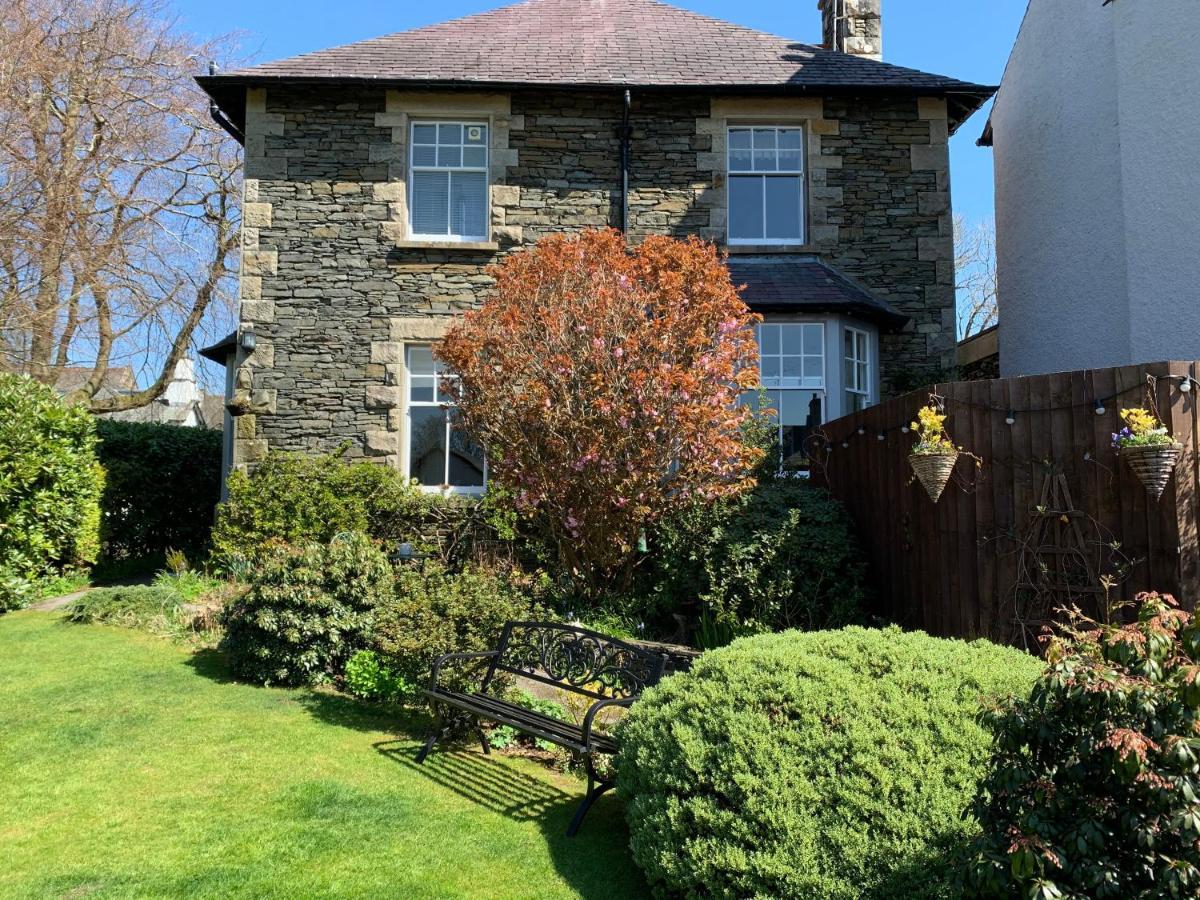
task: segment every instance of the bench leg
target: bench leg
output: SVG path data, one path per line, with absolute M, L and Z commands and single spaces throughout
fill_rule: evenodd
M 595 801 L 614 786 L 612 782 L 598 779 L 595 775 L 590 755 L 586 759 L 586 763 L 588 775 L 588 787 L 584 798 L 579 805 L 566 832 L 566 837 L 574 837 L 577 833 L 585 816 Z
M 481 744 L 482 750 L 485 755 L 490 755 L 490 744 L 486 732 L 481 724 L 477 719 L 476 724 L 476 730 Z
M 416 764 L 422 764 L 428 756 L 437 741 L 446 734 L 447 728 L 444 718 L 439 710 L 435 708 L 435 721 L 431 731 L 428 736 L 424 745 L 417 755 L 416 760 Z

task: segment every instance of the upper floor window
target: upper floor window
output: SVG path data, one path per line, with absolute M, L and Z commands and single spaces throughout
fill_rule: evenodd
M 409 234 L 418 239 L 462 241 L 486 241 L 488 237 L 489 201 L 488 174 L 488 127 L 485 123 L 467 122 L 413 122 L 411 128 L 408 203 L 410 213 Z
M 486 464 L 482 448 L 465 433 L 458 423 L 458 414 L 446 385 L 455 378 L 433 355 L 428 345 L 410 345 L 406 347 L 407 397 L 405 440 L 406 470 L 423 487 L 471 493 L 482 491 L 485 484 Z
M 844 331 L 844 353 L 846 408 L 844 413 L 848 414 L 868 408 L 871 401 L 871 379 L 869 347 L 869 333 L 848 326 Z
M 800 244 L 804 242 L 804 135 L 802 127 L 732 127 L 728 129 L 728 239 L 730 244 Z

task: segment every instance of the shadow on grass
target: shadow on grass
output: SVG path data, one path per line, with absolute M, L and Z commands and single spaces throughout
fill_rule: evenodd
M 327 687 L 305 687 L 287 688 L 263 687 L 235 677 L 231 671 L 227 655 L 216 648 L 199 648 L 189 655 L 184 664 L 203 677 L 220 684 L 241 684 L 267 692 L 275 690 L 280 698 L 287 698 L 321 721 L 334 726 L 368 732 L 387 732 L 417 735 L 423 734 L 430 724 L 430 716 L 425 710 L 400 707 L 387 707 L 369 703 L 337 692 Z
M 231 673 L 226 654 L 214 648 L 197 648 L 187 659 L 185 664 L 194 670 L 198 675 L 222 684 L 233 683 L 238 681 Z
M 610 793 L 595 803 L 576 838 L 568 838 L 565 832 L 584 791 L 581 783 L 578 791 L 570 791 L 521 771 L 495 757 L 462 750 L 435 751 L 422 765 L 414 761 L 419 746 L 405 740 L 376 742 L 374 749 L 386 758 L 485 809 L 517 822 L 533 822 L 541 828 L 557 872 L 585 900 L 610 900 L 614 898 L 647 896 L 647 889 L 628 852 L 628 833 L 620 801 Z
M 395 706 L 391 707 L 373 704 L 327 689 L 313 688 L 295 698 L 297 703 L 311 715 L 323 722 L 340 727 L 369 732 L 381 731 L 416 736 L 424 733 L 430 722 L 429 714 L 421 710 Z

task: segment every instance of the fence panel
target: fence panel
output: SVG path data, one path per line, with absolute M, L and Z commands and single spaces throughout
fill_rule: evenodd
M 813 444 L 813 475 L 847 506 L 867 551 L 878 588 L 878 615 L 937 635 L 990 638 L 1033 648 L 1043 626 L 1064 606 L 1074 604 L 1097 616 L 1111 602 L 1147 589 L 1173 593 L 1186 608 L 1193 608 L 1199 576 L 1200 490 L 1198 390 L 1181 390 L 1183 382 L 1200 374 L 1197 362 L 1170 362 L 980 382 L 950 383 L 911 393 L 827 424 Z M 1153 501 L 1111 447 L 1111 434 L 1120 430 L 1119 410 L 1134 406 L 1153 406 L 1186 452 L 1161 500 Z M 906 428 L 931 392 L 942 398 L 952 439 L 983 461 L 980 469 L 964 454 L 941 501 L 935 506 L 913 477 L 907 458 L 915 438 Z

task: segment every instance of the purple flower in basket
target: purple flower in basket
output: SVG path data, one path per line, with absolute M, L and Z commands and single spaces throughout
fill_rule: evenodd
M 1119 449 L 1123 446 L 1124 442 L 1133 437 L 1133 433 L 1130 427 L 1127 426 L 1118 433 L 1112 433 L 1112 445 L 1114 449 Z

